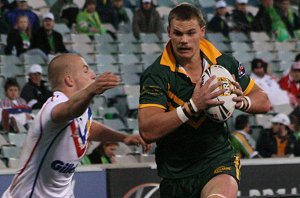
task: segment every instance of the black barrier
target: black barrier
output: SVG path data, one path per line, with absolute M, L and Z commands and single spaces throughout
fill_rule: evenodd
M 242 170 L 241 180 L 240 187 L 240 195 L 243 196 L 258 196 L 258 197 L 262 196 L 285 195 L 294 195 L 300 193 L 300 164 L 278 164 L 276 165 L 263 165 L 243 166 L 241 170 Z
M 157 176 L 157 171 L 156 169 L 146 168 L 125 168 L 127 169 L 121 168 L 123 169 L 107 169 L 106 174 L 107 172 L 107 187 L 108 187 L 107 191 L 108 197 L 115 198 L 121 198 L 129 191 L 142 184 L 154 183 L 158 183 L 162 180 Z M 150 187 L 143 189 L 143 195 L 146 194 L 154 188 Z M 159 197 L 158 192 L 157 190 L 151 197 L 152 198 L 157 198 Z
M 150 198 L 155 198 L 159 197 L 158 192 L 158 184 L 161 180 L 157 175 L 157 171 L 154 163 L 137 163 L 133 164 L 96 165 L 94 165 L 85 167 L 85 166 L 78 167 L 75 174 L 75 192 L 76 198 L 97 197 L 106 198 L 106 194 L 108 198 L 122 198 L 137 189 L 143 188 L 142 195 L 154 193 Z M 242 160 L 242 177 L 240 185 L 239 197 L 243 198 L 256 197 L 277 198 L 281 197 L 288 198 L 300 198 L 300 158 L 289 158 L 287 159 L 262 159 Z M 0 171 L 0 196 L 10 183 L 15 170 L 8 169 Z
M 242 160 L 242 173 L 240 186 L 239 197 L 243 198 L 252 197 L 287 197 L 300 198 L 300 159 L 262 159 Z M 121 198 L 130 190 L 140 185 L 148 183 L 159 183 L 161 179 L 157 175 L 157 170 L 146 167 L 142 168 L 125 168 L 107 169 L 107 177 L 108 197 Z M 153 197 L 158 197 L 158 189 L 157 191 Z M 147 193 L 152 188 L 150 188 L 143 193 Z

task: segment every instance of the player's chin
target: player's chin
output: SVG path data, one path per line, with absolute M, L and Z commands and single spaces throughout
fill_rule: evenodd
M 181 59 L 188 60 L 192 58 L 192 53 L 188 52 L 189 51 L 186 51 L 178 53 L 178 57 Z

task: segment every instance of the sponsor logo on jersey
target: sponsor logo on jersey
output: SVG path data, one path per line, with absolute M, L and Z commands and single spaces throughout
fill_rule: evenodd
M 52 169 L 61 173 L 68 173 L 70 174 L 75 172 L 75 168 L 78 166 L 72 163 L 63 163 L 65 162 L 58 160 L 56 160 L 51 163 L 51 167 Z
M 81 128 L 79 122 L 81 122 L 77 119 L 74 119 L 70 126 L 71 128 L 73 140 L 76 148 L 76 152 L 78 157 L 82 157 L 84 154 L 87 148 L 87 139 L 91 125 L 92 113 L 91 109 L 89 107 L 88 112 L 88 119 L 84 128 Z
M 231 169 L 231 167 L 219 166 L 221 167 L 219 167 L 214 170 L 214 174 L 216 174 L 226 171 L 230 171 Z
M 240 78 L 244 76 L 246 72 L 245 73 L 245 68 L 241 63 L 238 68 L 238 77 Z

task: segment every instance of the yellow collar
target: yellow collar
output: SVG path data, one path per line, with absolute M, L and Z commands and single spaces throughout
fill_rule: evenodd
M 223 54 L 211 43 L 205 39 L 201 39 L 199 45 L 199 47 L 201 51 L 204 55 L 204 58 L 208 60 L 207 61 L 213 64 L 217 64 L 217 63 L 216 59 Z M 171 43 L 169 40 L 162 54 L 162 57 L 160 63 L 162 65 L 170 67 L 170 70 L 173 72 L 177 71 L 176 70 L 176 61 L 174 56 L 172 52 Z

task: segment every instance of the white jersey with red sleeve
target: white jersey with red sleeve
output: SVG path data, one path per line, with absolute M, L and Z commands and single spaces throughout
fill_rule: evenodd
M 49 98 L 37 115 L 32 125 L 29 130 L 27 138 L 20 159 L 20 166 L 9 187 L 3 195 L 3 198 L 11 197 L 15 198 L 40 197 L 54 198 L 63 197 L 73 197 L 73 190 L 71 186 L 72 179 L 75 169 L 80 162 L 86 151 L 88 144 L 87 140 L 92 119 L 92 113 L 89 107 L 81 116 L 69 121 L 60 123 L 54 123 L 51 118 L 51 112 L 55 106 L 68 100 L 67 96 L 61 92 L 56 92 L 54 92 L 53 97 Z

